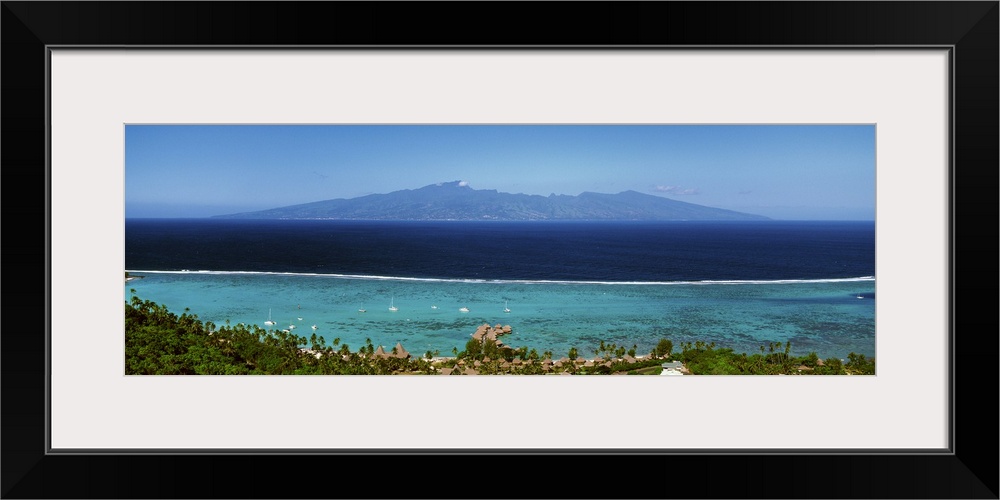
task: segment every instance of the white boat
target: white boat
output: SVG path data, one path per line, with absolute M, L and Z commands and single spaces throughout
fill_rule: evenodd
M 301 317 L 297 317 L 297 318 L 298 321 L 302 321 L 303 318 Z
M 366 311 L 366 309 L 364 309 L 363 307 L 359 309 L 358 312 L 363 313 L 367 312 Z
M 271 309 L 269 309 L 269 311 L 268 320 L 264 322 L 265 325 L 270 326 L 274 325 L 275 323 L 271 318 Z
M 288 329 L 291 330 L 295 329 L 297 327 L 293 324 L 289 326 Z
M 389 311 L 395 312 L 398 311 L 398 308 L 394 306 L 394 298 L 392 298 L 391 301 L 389 309 Z
M 432 304 L 431 309 L 436 309 L 439 307 L 435 305 L 433 305 Z
M 508 307 L 507 303 L 509 302 L 507 301 L 505 301 L 505 306 L 503 312 L 506 313 L 510 313 L 511 311 Z
M 310 327 L 314 330 L 316 330 L 318 328 L 317 325 L 313 325 Z
M 860 294 L 855 297 L 858 299 L 864 299 L 864 296 Z
M 470 310 L 466 307 L 463 307 L 458 310 L 463 313 L 468 313 L 469 311 Z

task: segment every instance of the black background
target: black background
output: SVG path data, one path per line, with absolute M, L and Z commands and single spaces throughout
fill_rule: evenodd
M 2 2 L 2 159 L 5 240 L 1 251 L 8 266 L 7 291 L 3 294 L 2 373 L 2 488 L 3 498 L 998 498 L 997 312 L 998 118 L 998 2 L 580 2 L 429 2 Z M 45 135 L 46 45 L 317 45 L 523 45 L 536 47 L 551 45 L 820 46 L 954 46 L 954 163 L 952 171 L 952 266 L 954 452 L 923 455 L 851 453 L 785 454 L 644 454 L 583 453 L 549 454 L 486 451 L 477 454 L 413 453 L 346 455 L 107 454 L 99 455 L 45 455 L 45 331 L 17 327 L 21 318 L 49 318 Z M 592 430 L 595 439 L 629 437 L 629 430 L 613 425 Z M 879 417 L 842 402 L 859 419 Z M 663 433 L 685 433 L 665 420 Z M 788 418 L 809 418 L 806 410 Z M 493 427 L 484 414 L 484 432 Z

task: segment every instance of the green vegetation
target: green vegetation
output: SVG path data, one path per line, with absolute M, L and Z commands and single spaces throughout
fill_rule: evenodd
M 688 342 L 683 344 L 681 353 L 677 357 L 694 374 L 703 375 L 758 375 L 762 374 L 809 375 L 875 375 L 875 361 L 852 352 L 848 356 L 850 361 L 845 365 L 838 358 L 819 359 L 814 351 L 805 356 L 794 357 L 790 355 L 791 343 L 770 342 L 767 347 L 760 345 L 760 352 L 749 355 L 745 353 L 735 353 L 732 349 L 724 348 L 716 349 L 714 343 L 706 344 L 700 341 L 694 343 Z
M 322 336 L 303 337 L 281 330 L 269 330 L 242 324 L 221 326 L 201 321 L 187 310 L 178 315 L 153 302 L 139 299 L 132 290 L 133 297 L 125 305 L 125 374 L 194 374 L 217 375 L 242 374 L 382 375 L 401 374 L 515 374 L 536 375 L 567 372 L 577 375 L 621 374 L 658 375 L 664 361 L 681 361 L 689 373 L 735 375 L 757 374 L 818 375 L 874 375 L 876 360 L 851 352 L 846 364 L 835 358 L 820 360 L 814 351 L 805 356 L 792 357 L 790 343 L 770 343 L 751 355 L 699 341 L 682 343 L 677 354 L 671 340 L 662 338 L 647 357 L 635 359 L 636 345 L 629 348 L 602 341 L 592 351 L 595 356 L 591 361 L 581 358 L 576 347 L 570 348 L 565 359 L 554 360 L 551 350 L 539 354 L 535 348 L 507 346 L 497 340 L 470 338 L 464 350 L 452 349 L 453 358 L 441 359 L 439 351 L 428 351 L 422 356 L 413 357 L 395 347 L 388 350 L 375 346 L 369 337 L 355 352 L 337 337 L 329 345 Z
M 658 361 L 656 365 L 631 370 L 626 374 L 631 375 L 661 375 L 662 369 Z
M 851 352 L 848 356 L 848 362 L 845 366 L 846 371 L 853 374 L 868 375 L 875 375 L 875 363 L 874 359 L 868 359 L 862 354 L 858 354 Z
M 673 344 L 671 340 L 664 338 L 657 343 L 655 348 L 651 351 L 651 355 L 656 356 L 671 356 L 673 349 Z
M 426 360 L 371 355 L 375 350 L 370 341 L 357 352 L 352 352 L 346 344 L 338 346 L 340 339 L 335 339 L 333 345 L 327 345 L 321 336 L 303 337 L 280 331 L 267 331 L 256 326 L 236 325 L 218 326 L 210 322 L 204 323 L 186 310 L 179 316 L 170 312 L 163 306 L 133 296 L 125 309 L 125 374 L 196 374 L 217 375 L 240 374 L 363 374 L 382 375 L 402 372 L 431 373 L 430 362 Z M 309 345 L 311 349 L 302 349 L 301 345 Z

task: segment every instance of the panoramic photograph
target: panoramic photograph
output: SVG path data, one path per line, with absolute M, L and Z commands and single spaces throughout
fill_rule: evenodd
M 130 375 L 876 375 L 875 125 L 147 125 L 124 126 L 124 373 Z

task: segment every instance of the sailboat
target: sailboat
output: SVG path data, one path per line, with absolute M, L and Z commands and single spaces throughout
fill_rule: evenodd
M 389 311 L 395 312 L 398 311 L 398 308 L 394 306 L 394 298 L 392 298 L 391 301 L 389 309 Z
M 507 303 L 509 302 L 505 300 L 505 306 L 503 312 L 506 313 L 510 313 L 511 311 L 508 307 Z
M 466 307 L 462 307 L 458 310 L 463 313 L 468 313 L 469 311 L 470 310 Z
M 268 326 L 271 326 L 275 324 L 275 323 L 271 318 L 271 309 L 269 309 L 269 312 L 268 319 L 264 324 Z

